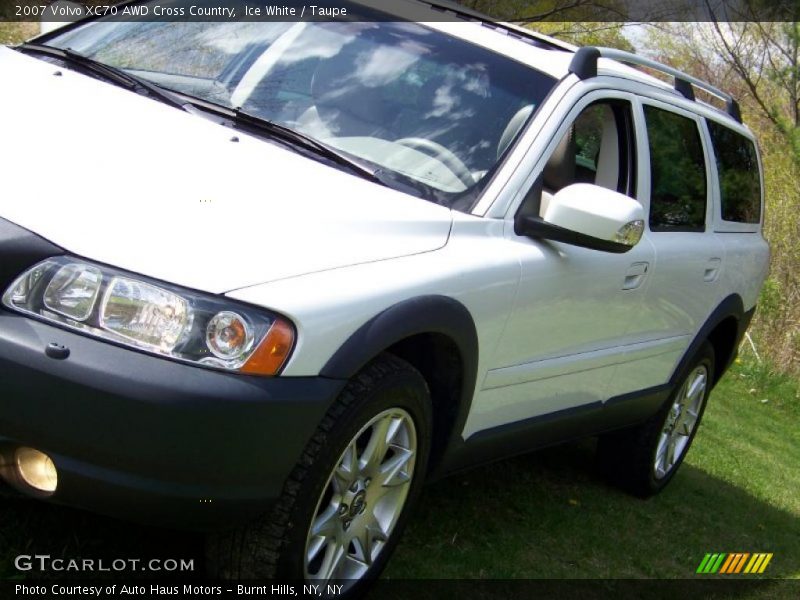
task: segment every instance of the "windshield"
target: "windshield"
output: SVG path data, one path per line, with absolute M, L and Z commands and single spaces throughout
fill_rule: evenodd
M 554 84 L 554 79 L 511 59 L 415 23 L 403 22 L 190 23 L 106 22 L 97 19 L 47 40 L 49 45 L 73 50 L 175 91 L 247 113 L 303 133 L 374 166 L 406 192 L 410 184 L 421 196 L 464 211 L 472 206 L 504 154 Z

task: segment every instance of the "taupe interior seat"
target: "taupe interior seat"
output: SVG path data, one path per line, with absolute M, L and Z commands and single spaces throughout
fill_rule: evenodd
M 600 148 L 596 161 L 597 169 L 594 183 L 598 185 L 614 191 L 618 189 L 620 169 L 619 135 L 614 114 L 612 108 L 607 105 L 602 105 L 603 115 L 603 127 Z
M 298 128 L 320 138 L 335 137 L 344 131 L 350 136 L 368 136 L 382 138 L 391 137 L 383 125 L 389 120 L 382 110 L 384 104 L 380 88 L 366 86 L 354 76 L 354 59 L 340 57 L 338 60 L 325 60 L 320 62 L 313 76 L 311 86 L 312 105 L 297 120 Z
M 579 181 L 591 183 L 614 191 L 618 190 L 620 171 L 620 154 L 618 129 L 613 109 L 607 105 L 595 105 L 586 110 L 599 110 L 602 124 L 599 149 L 593 158 L 596 167 L 594 171 L 581 167 L 581 178 L 577 172 L 577 161 L 578 149 L 576 137 L 576 124 L 571 126 L 552 154 L 543 172 L 543 189 L 541 201 L 540 215 L 544 216 L 553 194 L 561 189 Z M 588 180 L 583 176 L 587 174 L 592 177 Z M 580 121 L 581 115 L 576 121 Z
M 540 215 L 545 215 L 550 200 L 555 192 L 575 182 L 577 146 L 575 138 L 575 129 L 573 124 L 569 129 L 557 146 L 550 157 L 543 171 L 543 188 L 540 211 Z
M 530 117 L 534 109 L 533 105 L 528 104 L 519 109 L 517 113 L 511 118 L 501 136 L 497 148 L 497 157 L 500 158 L 516 137 Z

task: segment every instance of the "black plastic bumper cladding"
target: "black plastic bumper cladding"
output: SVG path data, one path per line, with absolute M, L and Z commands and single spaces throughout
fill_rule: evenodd
M 738 294 L 733 294 L 724 299 L 712 313 L 700 329 L 675 370 L 670 382 L 673 386 L 677 384 L 677 378 L 693 358 L 703 343 L 708 340 L 713 330 L 726 319 L 731 317 L 735 319 L 737 323 L 736 339 L 733 351 L 726 361 L 720 362 L 718 356 L 714 381 L 714 386 L 731 365 L 736 356 L 736 350 L 746 332 L 755 311 L 755 307 L 748 312 L 744 311 L 742 299 Z
M 181 364 L 111 345 L 0 310 L 0 447 L 8 451 L 21 444 L 50 453 L 59 472 L 58 488 L 52 501 L 153 524 L 196 529 L 215 529 L 235 525 L 264 512 L 278 495 L 304 446 L 345 382 L 329 378 L 266 378 L 228 374 Z M 69 358 L 58 360 L 48 357 L 44 349 L 53 342 L 70 349 Z

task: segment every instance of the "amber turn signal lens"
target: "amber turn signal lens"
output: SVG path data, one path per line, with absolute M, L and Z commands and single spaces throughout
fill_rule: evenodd
M 292 349 L 294 341 L 294 331 L 292 326 L 281 320 L 276 320 L 271 327 L 267 335 L 249 359 L 240 370 L 241 373 L 260 375 L 274 375 L 282 368 Z

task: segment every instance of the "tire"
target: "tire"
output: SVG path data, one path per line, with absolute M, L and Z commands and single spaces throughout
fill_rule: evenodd
M 706 341 L 679 376 L 679 383 L 667 401 L 655 415 L 639 426 L 601 437 L 598 446 L 598 460 L 601 471 L 612 483 L 637 496 L 644 498 L 657 494 L 671 481 L 684 459 L 698 430 L 712 386 L 715 363 L 713 347 Z
M 210 537 L 207 544 L 207 562 L 213 574 L 221 578 L 322 583 L 329 575 L 354 595 L 362 592 L 383 570 L 401 535 L 411 509 L 418 498 L 426 471 L 431 439 L 431 407 L 428 387 L 423 377 L 408 363 L 390 354 L 383 354 L 369 364 L 350 381 L 322 420 L 288 479 L 279 499 L 268 513 L 251 524 L 234 531 Z M 331 561 L 346 544 L 340 570 L 330 571 Z M 375 451 L 379 438 L 387 440 L 385 457 Z M 320 535 L 311 535 L 312 523 L 322 530 Z M 378 459 L 366 461 L 370 453 Z M 312 560 L 306 560 L 306 554 L 313 554 Z

